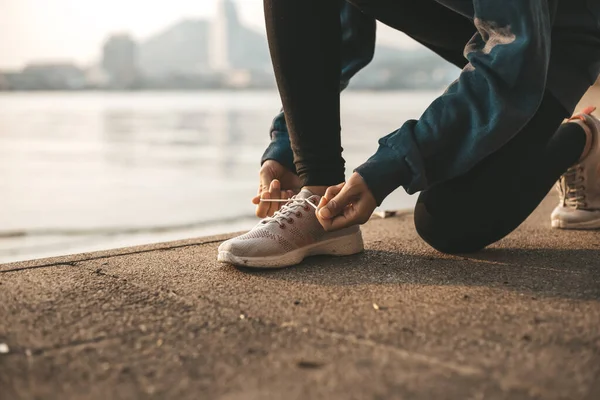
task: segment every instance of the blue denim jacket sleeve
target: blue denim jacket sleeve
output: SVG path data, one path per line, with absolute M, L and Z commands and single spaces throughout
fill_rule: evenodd
M 398 130 L 380 139 L 378 151 L 365 163 L 356 169 L 366 182 L 379 205 L 387 195 L 400 186 L 404 186 L 409 194 L 428 188 L 434 183 L 460 176 L 511 139 L 531 118 L 538 108 L 543 96 L 550 55 L 551 21 L 548 0 L 474 0 L 474 20 L 477 32 L 465 49 L 465 56 L 469 62 L 457 80 L 438 98 L 427 109 L 419 120 L 408 121 Z
M 373 57 L 375 46 L 376 24 L 374 19 L 364 14 L 345 0 L 341 0 L 340 5 L 340 15 L 342 26 L 342 58 L 341 62 L 342 68 L 341 73 L 340 90 L 344 90 L 348 85 L 350 80 L 356 73 L 369 64 Z M 274 119 L 270 131 L 271 142 L 261 158 L 261 164 L 270 159 L 276 160 L 289 169 L 295 171 L 290 141 L 285 119 L 284 113 L 280 112 Z

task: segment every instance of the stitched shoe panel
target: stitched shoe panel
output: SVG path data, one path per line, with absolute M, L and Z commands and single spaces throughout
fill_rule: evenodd
M 300 262 L 307 256 L 320 254 L 339 255 L 345 255 L 354 254 L 363 250 L 362 237 L 358 225 L 335 232 L 326 232 L 316 218 L 316 207 L 320 200 L 320 196 L 316 195 L 305 189 L 288 201 L 273 217 L 265 218 L 250 231 L 245 234 L 222 243 L 219 249 L 218 261 L 243 266 L 270 267 L 279 267 L 293 265 Z
M 588 128 L 592 135 L 591 145 L 587 154 L 579 163 L 568 169 L 560 178 L 556 186 L 560 197 L 559 204 L 552 213 L 551 217 L 552 227 L 564 229 L 600 229 L 600 120 L 591 114 L 596 108 L 588 107 L 581 113 L 574 116 L 571 120 L 577 119 L 583 121 Z

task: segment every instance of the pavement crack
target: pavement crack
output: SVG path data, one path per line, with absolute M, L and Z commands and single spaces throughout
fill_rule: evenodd
M 82 262 L 106 259 L 113 259 L 119 257 L 162 251 L 178 249 L 222 242 L 224 238 L 201 242 L 178 245 L 174 245 L 166 247 L 162 247 L 132 251 L 115 254 L 110 254 L 77 259 L 72 261 L 61 261 L 53 263 L 37 265 L 0 270 L 0 273 L 7 273 L 52 267 L 69 266 L 77 266 L 78 263 Z
M 16 272 L 33 269 L 48 267 L 69 267 L 67 266 L 73 267 L 77 266 L 77 263 L 73 262 L 59 262 L 61 263 L 57 263 L 45 266 L 26 267 L 9 269 L 4 270 L 0 270 L 0 273 L 5 273 Z
M 99 276 L 108 277 L 116 279 L 120 279 L 118 275 L 106 273 L 102 268 L 97 268 L 94 272 L 93 270 L 93 274 Z
M 342 333 L 335 331 L 327 330 L 320 328 L 312 328 L 312 330 L 319 333 L 328 335 L 333 338 L 344 340 L 351 343 L 385 350 L 396 355 L 403 359 L 407 360 L 416 361 L 421 363 L 446 369 L 454 372 L 463 376 L 483 376 L 487 375 L 484 371 L 478 368 L 442 360 L 438 358 L 410 351 L 394 346 L 375 341 L 370 339 L 360 338 L 354 334 Z
M 415 361 L 452 371 L 463 376 L 483 376 L 487 375 L 484 371 L 478 368 L 442 360 L 434 357 L 409 351 L 401 348 L 364 338 L 359 338 L 357 335 L 319 328 L 315 327 L 305 326 L 291 322 L 284 322 L 280 324 L 273 321 L 249 315 L 245 315 L 245 319 L 263 326 L 281 329 L 290 329 L 299 333 L 305 334 L 311 331 L 321 335 L 359 345 L 367 346 L 385 350 L 407 360 Z M 237 312 L 237 308 L 219 302 L 204 295 L 198 295 L 199 298 L 215 306 Z
M 281 329 L 289 329 L 302 334 L 306 334 L 312 331 L 323 336 L 352 343 L 352 344 L 366 346 L 387 351 L 403 359 L 417 362 L 449 370 L 463 376 L 487 376 L 487 373 L 479 368 L 447 361 L 427 355 L 410 351 L 394 346 L 369 339 L 363 338 L 353 334 L 340 332 L 326 329 L 302 325 L 291 322 L 286 322 L 279 324 L 269 320 L 252 316 L 245 316 L 245 319 L 263 326 Z M 219 306 L 235 310 L 234 308 L 226 306 L 205 297 L 205 300 Z

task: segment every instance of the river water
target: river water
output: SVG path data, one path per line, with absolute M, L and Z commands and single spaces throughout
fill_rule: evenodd
M 0 262 L 6 262 L 186 238 L 247 229 L 256 223 L 250 201 L 256 190 L 260 155 L 268 143 L 268 128 L 279 107 L 277 92 L 214 92 L 127 93 L 0 93 Z M 378 138 L 396 129 L 407 119 L 417 118 L 439 92 L 346 92 L 342 100 L 343 143 L 348 172 L 365 160 L 376 150 Z M 399 189 L 386 200 L 383 209 L 411 208 L 416 199 Z

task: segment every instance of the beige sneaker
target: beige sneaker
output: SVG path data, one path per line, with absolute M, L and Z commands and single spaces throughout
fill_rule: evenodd
M 304 189 L 283 206 L 273 217 L 265 218 L 248 233 L 238 237 L 228 240 L 221 244 L 218 250 L 218 261 L 244 267 L 273 268 L 285 267 L 299 264 L 305 257 L 317 255 L 330 255 L 339 256 L 356 254 L 363 251 L 364 247 L 361 232 L 359 226 L 350 227 L 334 232 L 326 232 L 317 220 L 316 213 L 316 208 L 320 200 L 320 196 L 314 195 L 308 190 Z
M 600 229 L 600 121 L 591 114 L 596 107 L 588 107 L 581 113 L 574 116 L 570 121 L 580 120 L 585 124 L 592 136 L 591 146 L 587 149 L 587 153 L 582 160 L 563 174 L 557 184 L 560 197 L 559 205 L 555 208 L 551 216 L 552 227 L 560 229 Z

